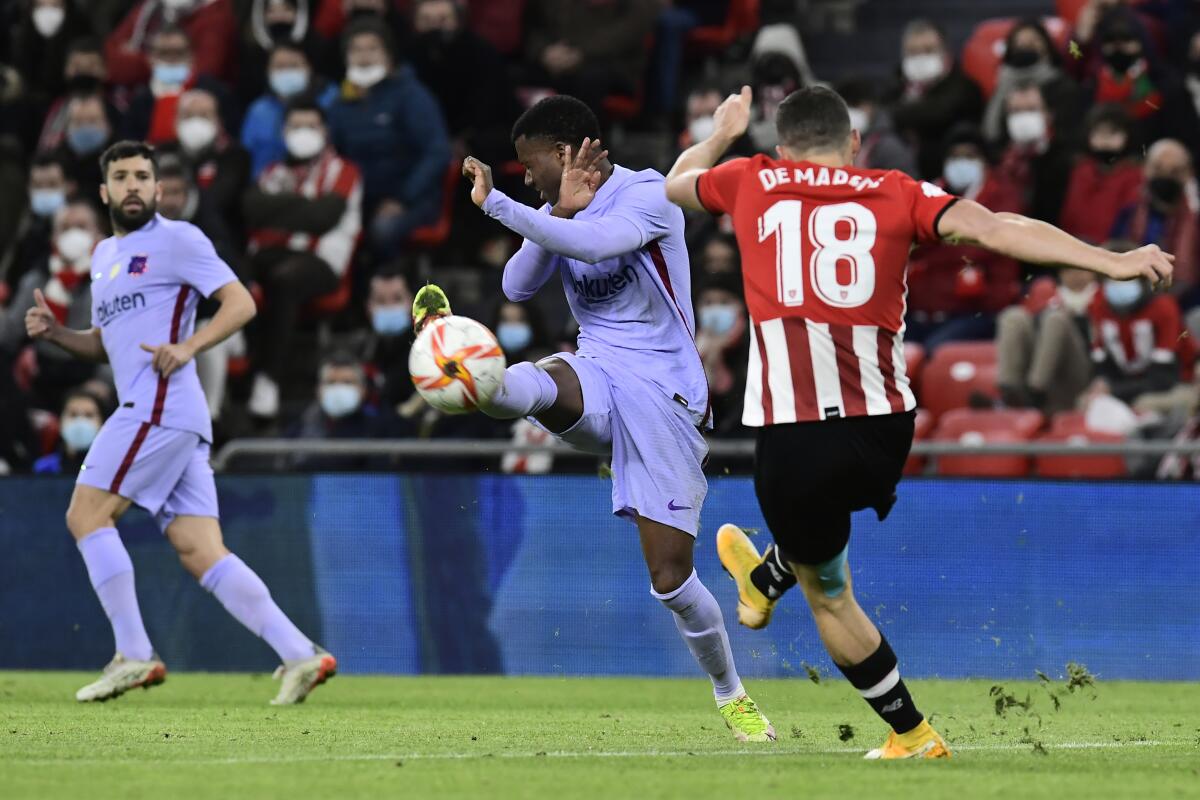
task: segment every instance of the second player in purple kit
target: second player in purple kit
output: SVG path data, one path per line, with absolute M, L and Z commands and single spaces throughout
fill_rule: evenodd
M 236 618 L 275 650 L 283 663 L 275 705 L 296 703 L 336 672 L 336 659 L 307 638 L 278 607 L 260 576 L 223 545 L 215 483 L 209 460 L 211 421 L 193 358 L 243 327 L 256 314 L 253 298 L 217 254 L 211 242 L 192 224 L 165 219 L 155 211 L 161 192 L 153 149 L 141 142 L 117 142 L 101 156 L 101 198 L 109 208 L 115 235 L 99 243 L 91 256 L 92 328 L 82 332 L 59 325 L 39 291 L 25 318 L 29 336 L 48 340 L 80 358 L 111 363 L 120 407 L 102 426 L 81 468 L 66 519 L 86 565 L 89 578 L 112 625 L 117 653 L 98 680 L 76 692 L 78 701 L 105 701 L 135 687 L 162 683 L 167 669 L 153 649 L 139 610 L 131 561 L 116 529 L 116 522 L 133 503 L 150 512 L 178 553 L 182 564 Z M 195 332 L 195 311 L 201 297 L 217 300 L 220 308 L 206 327 Z

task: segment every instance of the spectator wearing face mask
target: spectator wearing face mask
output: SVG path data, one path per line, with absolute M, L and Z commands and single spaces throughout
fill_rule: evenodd
M 1176 257 L 1172 291 L 1188 309 L 1200 303 L 1200 224 L 1197 216 L 1200 211 L 1200 199 L 1190 154 L 1182 144 L 1175 140 L 1163 139 L 1151 146 L 1147 152 L 1144 170 L 1144 183 L 1137 201 L 1121 210 L 1113 226 L 1113 238 L 1128 239 L 1139 245 L 1155 243 Z
M 1020 266 L 1011 259 L 974 246 L 939 244 L 915 247 L 910 256 L 905 338 L 924 345 L 927 351 L 933 351 L 947 341 L 989 339 L 994 335 L 996 314 L 1015 300 L 1020 292 Z M 975 124 L 963 123 L 952 129 L 945 141 L 945 162 L 938 184 L 954 194 L 977 202 L 993 211 L 1023 213 L 1021 192 L 1002 179 L 988 163 L 983 138 Z
M 550 355 L 548 335 L 543 317 L 536 305 L 503 301 L 498 306 L 492 320 L 492 328 L 509 364 L 525 361 L 535 362 L 542 357 Z
M 337 154 L 331 145 L 323 109 L 310 100 L 293 100 L 286 113 L 284 135 L 289 157 L 268 167 L 244 197 L 243 214 L 250 234 L 249 267 L 252 279 L 263 287 L 266 303 L 257 328 L 259 346 L 254 349 L 257 371 L 248 409 L 258 417 L 274 418 L 279 410 L 279 384 L 288 362 L 294 330 L 302 307 L 313 298 L 335 291 L 350 268 L 362 226 L 363 181 L 357 166 Z
M 940 174 L 942 163 L 942 142 L 947 130 L 957 122 L 978 120 L 982 109 L 982 96 L 977 86 L 969 79 L 956 62 L 939 28 L 928 20 L 914 20 L 907 25 L 903 33 L 899 82 L 887 98 L 887 103 L 893 110 L 893 121 L 898 132 L 912 143 L 916 151 L 917 167 L 922 177 L 932 180 Z
M 71 98 L 67 106 L 67 121 L 64 142 L 55 153 L 64 164 L 68 181 L 73 183 L 90 198 L 102 182 L 98 156 L 114 139 L 114 132 L 106 104 L 100 95 L 88 95 Z
M 696 345 L 703 363 L 710 391 L 715 436 L 745 433 L 741 428 L 742 408 L 746 377 L 746 361 L 744 356 L 749 340 L 748 316 L 742 294 L 742 284 L 740 276 L 734 273 L 713 274 L 705 279 L 696 295 Z
M 364 365 L 348 351 L 337 351 L 324 358 L 319 367 L 315 398 L 288 432 L 290 438 L 317 440 L 358 439 L 375 438 L 381 434 L 381 424 L 376 407 L 368 403 L 368 389 Z M 382 459 L 361 456 L 293 456 L 287 465 L 293 469 L 318 470 L 363 470 L 378 466 Z
M 116 119 L 128 107 L 128 92 L 110 92 L 107 83 L 107 72 L 102 53 L 102 44 L 98 38 L 85 37 L 72 41 L 68 48 L 63 74 L 65 93 L 55 99 L 46 113 L 38 140 L 37 149 L 42 152 L 54 150 L 64 143 L 68 119 L 67 109 L 72 98 L 98 95 L 104 98 L 110 119 Z
M 252 176 L 256 179 L 270 163 L 281 160 L 287 155 L 283 135 L 283 117 L 288 102 L 302 97 L 312 98 L 325 112 L 329 111 L 338 95 L 338 88 L 315 72 L 308 56 L 302 47 L 289 42 L 276 44 L 269 57 L 267 65 L 267 92 L 255 100 L 247 110 L 241 133 L 241 143 L 250 152 Z
M 240 241 L 242 228 L 241 200 L 250 180 L 250 155 L 235 139 L 227 134 L 218 112 L 217 97 L 204 89 L 193 89 L 183 94 L 179 99 L 176 127 L 176 137 L 184 160 L 192 172 L 192 179 L 207 207 L 220 216 L 225 226 L 227 235 Z
M 24 8 L 19 24 L 11 32 L 12 40 L 10 62 L 23 78 L 31 101 L 37 106 L 39 113 L 43 113 L 50 102 L 65 90 L 63 75 L 70 42 L 90 32 L 87 19 L 71 0 L 18 0 Z
M 1147 46 L 1145 33 L 1130 10 L 1125 8 L 1117 8 L 1105 14 L 1097 26 L 1097 39 L 1100 61 L 1085 87 L 1094 104 L 1118 103 L 1137 121 L 1143 141 L 1154 141 L 1161 133 L 1160 115 L 1164 105 L 1164 91 L 1167 87 L 1168 78 Z
M 436 101 L 408 65 L 395 66 L 393 40 L 386 28 L 376 21 L 362 20 L 349 25 L 344 38 L 347 69 L 340 96 L 328 114 L 332 139 L 339 152 L 359 166 L 364 177 L 364 205 L 372 248 L 378 258 L 390 258 L 403 251 L 405 240 L 415 228 L 435 222 L 442 209 L 442 185 L 452 155 L 443 117 Z
M 124 137 L 156 144 L 176 141 L 180 98 L 191 90 L 204 90 L 216 98 L 226 130 L 234 129 L 234 121 L 228 90 L 216 77 L 201 70 L 200 62 L 186 33 L 182 28 L 170 27 L 161 30 L 153 37 L 151 51 L 152 74 L 148 85 L 140 87 L 133 96 L 123 125 Z
M 321 0 L 248 0 L 249 9 L 242 12 L 245 18 L 242 26 L 241 47 L 237 88 L 237 94 L 242 103 L 248 103 L 272 88 L 267 84 L 269 62 L 277 47 L 284 46 L 298 49 L 303 54 L 306 68 L 312 60 L 320 64 L 333 53 L 326 53 L 327 45 L 316 33 L 314 26 L 315 15 Z
M 55 213 L 50 254 L 41 264 L 27 272 L 16 287 L 13 296 L 6 309 L 0 310 L 0 350 L 12 355 L 20 350 L 28 340 L 25 330 L 23 311 L 35 305 L 34 292 L 40 290 L 59 323 L 73 329 L 89 329 L 91 325 L 91 255 L 95 245 L 102 237 L 98 216 L 93 206 L 80 199 L 68 203 Z M 95 363 L 79 361 L 66 352 L 43 341 L 34 344 L 38 366 L 33 390 L 42 408 L 57 408 L 65 391 L 91 378 L 98 368 Z
M 1005 138 L 1007 96 L 1016 86 L 1034 83 L 1039 87 L 1051 114 L 1051 122 L 1058 136 L 1072 142 L 1077 135 L 1081 110 L 1080 90 L 1074 80 L 1063 72 L 1061 56 L 1046 30 L 1037 19 L 1026 19 L 1017 23 L 1006 38 L 1004 56 L 998 72 L 996 88 L 985 110 L 982 127 L 986 139 L 994 144 Z
M 456 0 L 417 0 L 412 11 L 413 36 L 404 50 L 419 79 L 434 95 L 445 115 L 448 131 L 460 152 L 469 153 L 488 163 L 501 163 L 511 159 L 512 147 L 509 136 L 512 121 L 519 115 L 520 109 L 506 65 L 492 45 L 465 27 L 466 8 Z
M 1002 400 L 1011 408 L 1034 407 L 1049 415 L 1073 409 L 1078 398 L 1091 381 L 1092 365 L 1089 344 L 1091 340 L 1089 309 L 1100 286 L 1094 274 L 1083 270 L 1063 269 L 1058 272 L 1059 284 L 1046 306 L 1036 312 L 1024 304 L 1012 305 L 998 316 L 996 339 L 998 362 L 997 378 Z M 1054 281 L 1049 277 L 1041 277 L 1038 281 Z
M 166 74 L 151 75 L 157 59 L 152 51 L 155 37 L 163 29 L 181 30 L 191 44 L 195 54 L 194 74 L 207 75 L 232 82 L 236 78 L 237 68 L 236 50 L 237 34 L 233 0 L 142 0 L 132 7 L 118 26 L 108 37 L 105 44 L 105 54 L 111 81 L 119 85 L 133 86 L 151 81 L 162 82 Z
M 407 274 L 395 263 L 380 267 L 370 279 L 365 307 L 370 326 L 353 345 L 354 351 L 360 354 L 370 382 L 376 389 L 380 408 L 394 415 L 396 408 L 413 397 L 414 389 L 408 370 L 408 355 L 413 341 L 411 312 L 413 293 Z
M 63 475 L 73 475 L 78 473 L 105 417 L 101 402 L 96 396 L 83 389 L 73 389 L 66 395 L 59 418 L 59 440 L 53 451 L 35 461 L 33 468 L 34 474 Z
M 1077 157 L 1071 172 L 1058 227 L 1086 241 L 1097 244 L 1109 238 L 1118 213 L 1124 208 L 1137 200 L 1143 183 L 1142 168 L 1136 143 L 1133 121 L 1123 107 L 1115 104 L 1095 106 L 1088 114 L 1085 122 L 1086 136 L 1086 150 Z
M 1145 280 L 1121 282 L 1106 279 L 1090 307 L 1092 356 L 1096 377 L 1087 395 L 1110 394 L 1130 406 L 1143 394 L 1166 391 L 1176 385 L 1181 374 L 1178 354 L 1181 344 L 1182 323 L 1178 304 L 1172 295 L 1152 292 Z
M 677 145 L 680 150 L 684 150 L 696 143 L 709 138 L 715 129 L 714 115 L 717 108 L 729 93 L 717 84 L 704 83 L 695 87 L 689 92 L 685 102 L 684 119 L 684 129 L 678 134 Z M 757 151 L 754 143 L 748 134 L 744 135 L 726 151 L 727 157 L 753 156 Z
M 1024 83 L 1013 87 L 1006 98 L 1006 146 L 997 170 L 998 178 L 1020 189 L 1026 215 L 1055 224 L 1060 217 L 1074 156 L 1073 146 L 1059 137 L 1040 87 L 1034 83 Z
M 794 91 L 815 81 L 798 33 L 792 25 L 781 23 L 764 26 L 757 34 L 751 49 L 750 82 L 753 88 L 753 104 L 747 134 L 758 152 L 773 153 L 778 143 L 778 136 L 775 122 L 780 104 Z
M 56 155 L 43 153 L 34 157 L 29 166 L 27 185 L 27 207 L 16 227 L 11 243 L 0 250 L 0 265 L 7 265 L 2 278 L 11 287 L 16 286 L 27 271 L 44 260 L 48 256 L 51 244 L 53 220 L 58 211 L 66 205 L 67 198 L 75 192 L 75 186 L 68 182 L 63 161 Z
M 847 104 L 852 129 L 859 131 L 862 144 L 853 166 L 870 169 L 899 170 L 913 177 L 918 177 L 915 159 L 912 149 L 895 133 L 890 112 L 879 104 L 876 89 L 876 82 L 866 78 L 854 78 L 841 82 L 836 89 Z

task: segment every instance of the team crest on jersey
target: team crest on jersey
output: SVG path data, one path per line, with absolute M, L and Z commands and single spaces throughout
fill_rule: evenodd
M 144 254 L 139 254 L 131 257 L 127 271 L 129 275 L 139 276 L 144 274 L 148 267 L 148 255 Z

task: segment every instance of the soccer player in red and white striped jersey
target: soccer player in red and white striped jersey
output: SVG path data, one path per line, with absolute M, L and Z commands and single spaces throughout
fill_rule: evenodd
M 757 429 L 755 490 L 776 544 L 762 557 L 738 528 L 727 524 L 717 533 L 721 560 L 739 584 L 739 620 L 751 627 L 764 627 L 781 593 L 799 581 L 831 659 L 893 730 L 884 746 L 867 754 L 869 758 L 946 757 L 949 749 L 915 706 L 899 673 L 895 653 L 852 596 L 847 559 L 851 512 L 872 507 L 881 520 L 889 513 L 912 440 L 914 397 L 908 385 L 902 351 L 908 252 L 914 244 L 944 239 L 975 244 L 1025 262 L 1084 268 L 1118 280 L 1146 277 L 1151 283 L 1170 283 L 1173 258 L 1152 245 L 1121 255 L 1092 247 L 1050 225 L 1010 213 L 997 213 L 900 173 L 852 167 L 861 143 L 838 93 L 822 87 L 808 87 L 791 94 L 777 109 L 778 158 L 761 155 L 715 164 L 748 127 L 751 97 L 748 86 L 717 109 L 714 134 L 681 154 L 667 180 L 668 198 L 686 208 L 731 215 L 739 245 L 752 333 L 743 423 Z

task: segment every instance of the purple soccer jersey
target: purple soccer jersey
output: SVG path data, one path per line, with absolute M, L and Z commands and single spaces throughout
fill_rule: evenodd
M 504 293 L 515 302 L 530 298 L 558 270 L 571 311 L 580 326 L 578 355 L 596 358 L 646 380 L 659 388 L 668 398 L 685 407 L 696 425 L 711 425 L 707 381 L 694 341 L 695 322 L 691 299 L 691 274 L 683 233 L 683 211 L 666 199 L 663 176 L 654 170 L 633 171 L 617 165 L 586 208 L 567 221 L 550 216 L 548 205 L 537 211 L 492 189 L 482 210 L 527 239 L 504 270 Z
M 193 432 L 211 442 L 211 419 L 193 360 L 165 379 L 152 369 L 152 354 L 141 349 L 141 344 L 154 345 L 183 342 L 193 334 L 196 307 L 201 296 L 208 297 L 223 286 L 237 280 L 232 270 L 220 259 L 210 241 L 194 225 L 157 216 L 145 225 L 123 237 L 111 237 L 98 244 L 92 256 L 92 324 L 101 330 L 103 344 L 113 370 L 122 415 L 167 428 Z

